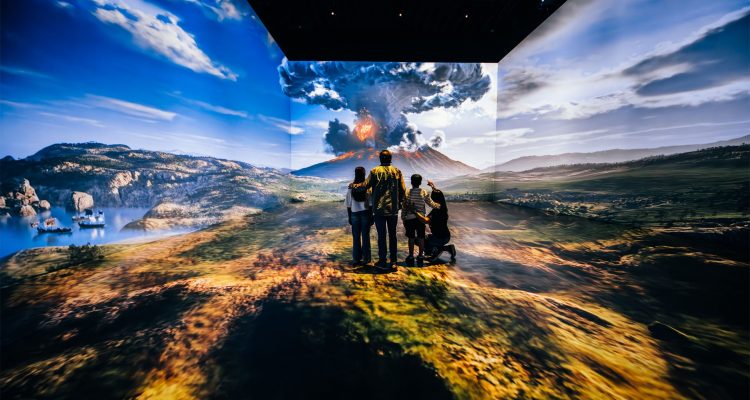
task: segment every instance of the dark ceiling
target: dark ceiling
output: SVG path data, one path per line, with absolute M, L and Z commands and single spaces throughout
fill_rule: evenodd
M 344 0 L 248 0 L 252 7 L 289 60 L 390 61 L 498 62 L 559 7 L 566 0 L 464 0 L 460 1 L 426 0 L 399 1 L 393 0 L 372 1 Z

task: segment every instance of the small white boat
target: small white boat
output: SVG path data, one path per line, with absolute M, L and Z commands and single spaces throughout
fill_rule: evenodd
M 84 216 L 79 216 L 78 221 L 79 227 L 84 228 L 101 228 L 105 227 L 105 220 L 104 216 L 103 211 L 99 210 L 96 214 L 91 210 L 86 210 Z

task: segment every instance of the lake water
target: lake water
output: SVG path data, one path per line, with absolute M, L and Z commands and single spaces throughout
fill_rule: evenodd
M 60 207 L 54 207 L 49 211 L 41 213 L 35 217 L 0 217 L 0 258 L 24 249 L 45 246 L 67 246 L 71 244 L 82 245 L 87 243 L 96 244 L 101 244 L 130 239 L 161 236 L 191 231 L 185 228 L 163 231 L 123 230 L 124 226 L 130 222 L 141 218 L 149 210 L 145 208 L 96 208 L 104 212 L 107 225 L 103 228 L 88 228 L 82 229 L 72 219 L 75 213 Z M 73 228 L 71 233 L 38 233 L 36 229 L 31 227 L 30 223 L 48 217 L 56 217 L 60 225 Z

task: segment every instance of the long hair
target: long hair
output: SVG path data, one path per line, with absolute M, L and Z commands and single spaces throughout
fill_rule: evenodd
M 445 197 L 442 191 L 438 190 L 433 190 L 431 194 L 431 198 L 432 200 L 440 205 L 440 209 L 432 211 L 437 211 L 441 213 L 443 213 L 447 216 L 448 215 L 448 211 L 447 204 Z
M 355 184 L 364 182 L 366 177 L 366 172 L 365 167 L 359 166 L 355 168 L 354 175 L 354 179 L 353 183 Z M 352 198 L 356 201 L 361 202 L 366 201 L 366 191 L 360 190 L 352 190 Z

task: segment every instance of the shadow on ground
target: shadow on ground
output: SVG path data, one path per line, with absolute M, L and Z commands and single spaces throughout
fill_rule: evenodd
M 65 260 L 65 249 L 29 250 L 0 261 L 3 284 L 0 320 L 2 337 L 0 382 L 2 398 L 457 398 L 464 399 L 497 398 L 747 398 L 750 366 L 748 331 L 748 257 L 721 246 L 666 234 L 486 203 L 449 203 L 454 242 L 459 252 L 455 265 L 441 263 L 377 274 L 370 268 L 349 269 L 350 233 L 341 203 L 316 203 L 291 206 L 265 214 L 230 220 L 204 230 L 143 244 L 106 246 L 106 260 L 53 272 L 44 272 Z
M 452 395 L 437 374 L 418 357 L 404 353 L 400 347 L 388 341 L 382 333 L 376 337 L 370 336 L 368 342 L 348 325 L 353 323 L 341 309 L 322 306 L 309 306 L 269 301 L 257 317 L 241 319 L 232 327 L 230 335 L 215 355 L 217 364 L 222 366 L 216 378 L 220 388 L 211 398 L 239 399 L 248 398 L 271 399 L 302 399 L 306 398 L 329 399 L 391 399 L 398 398 L 421 399 L 451 399 Z

